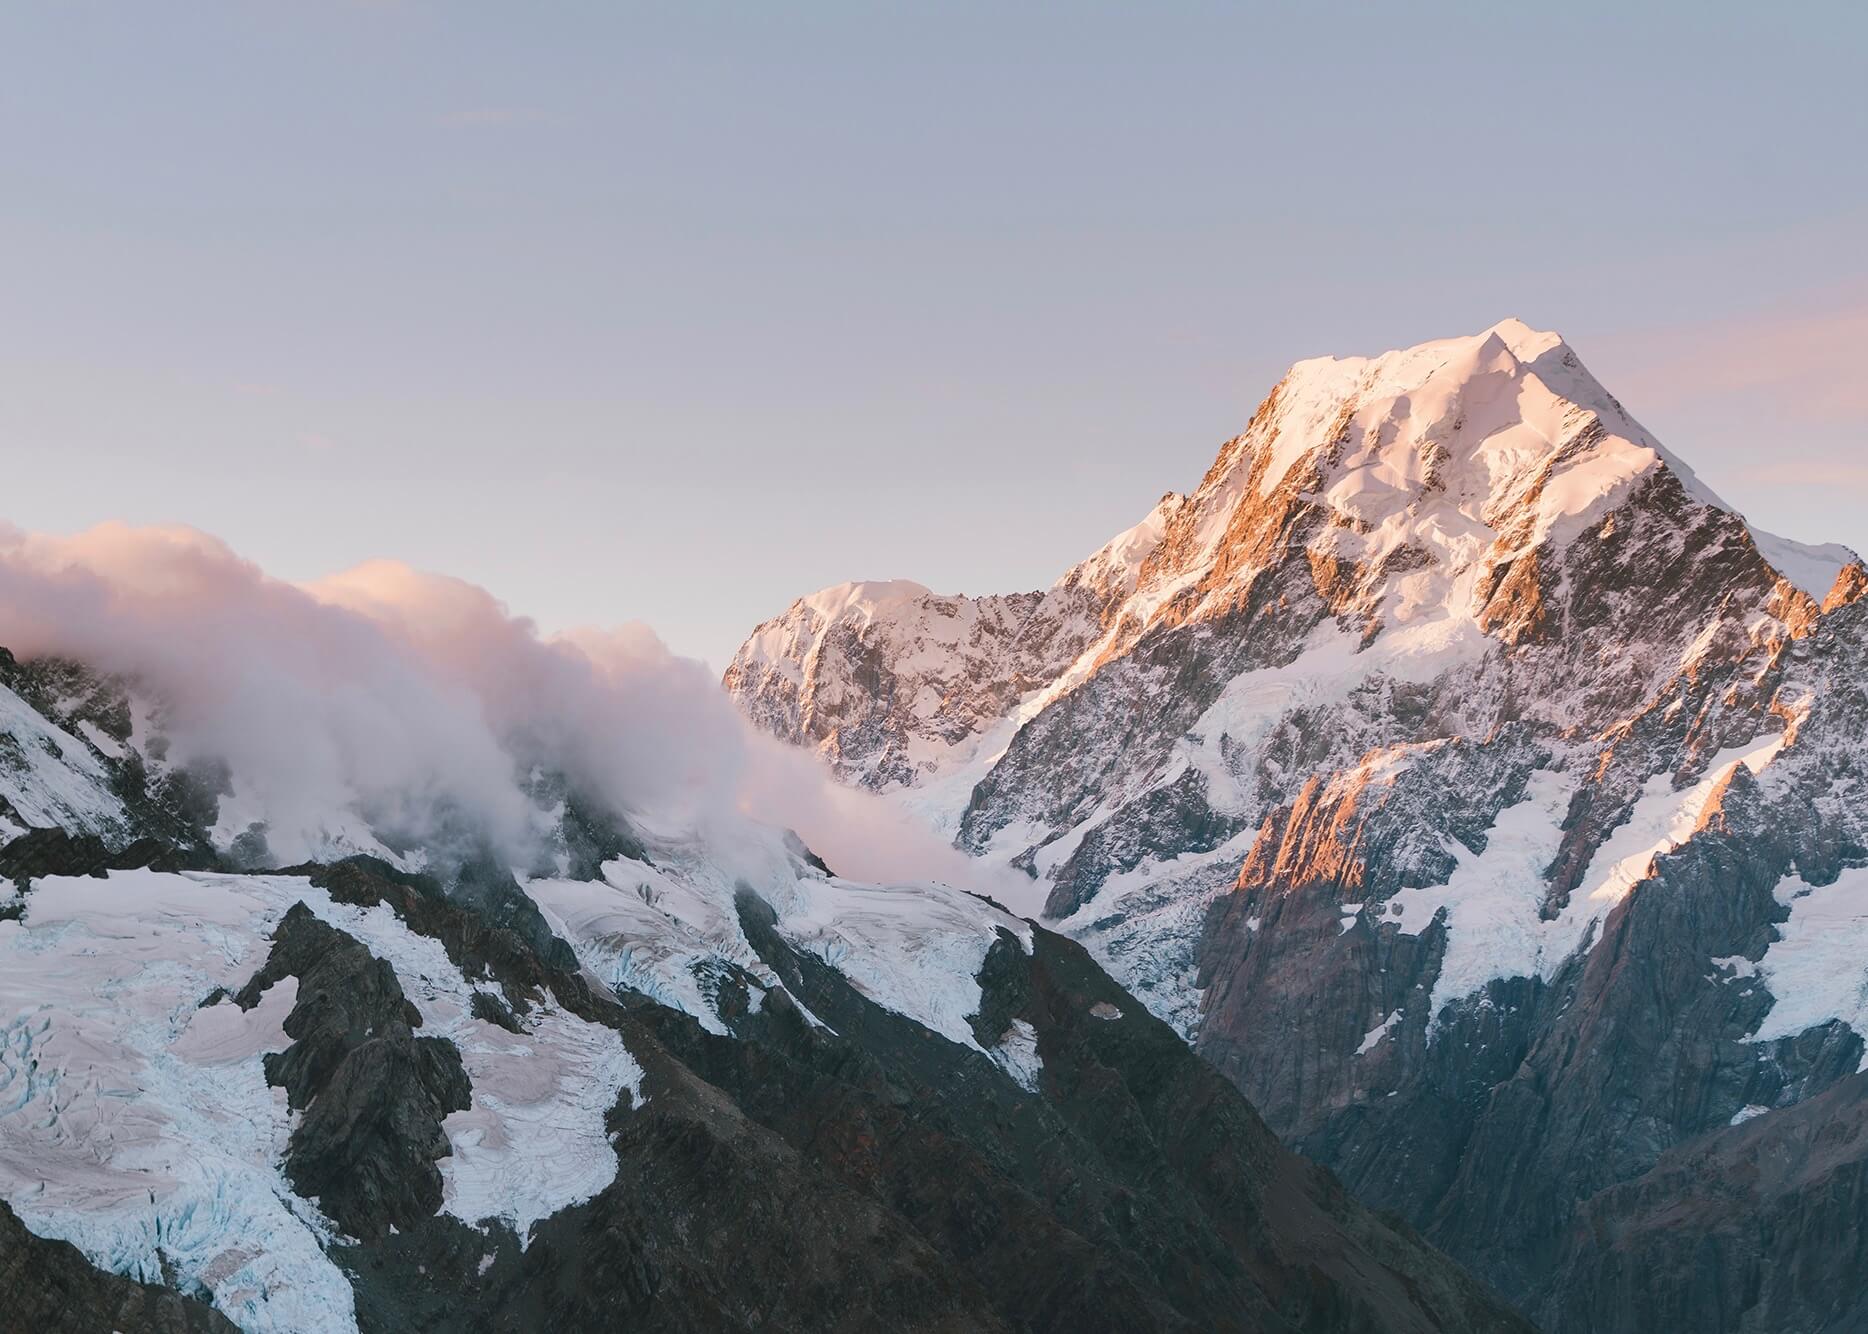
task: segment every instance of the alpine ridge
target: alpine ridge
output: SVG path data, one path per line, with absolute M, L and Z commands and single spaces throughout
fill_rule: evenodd
M 1372 357 L 1296 363 L 1189 495 L 1167 494 L 1142 522 L 1039 594 L 942 598 L 913 585 L 845 585 L 800 601 L 748 637 L 724 679 L 754 723 L 823 754 L 842 776 L 923 815 L 973 856 L 1025 871 L 1046 926 L 1078 941 L 1240 1087 L 1286 1141 L 1333 1168 L 1366 1203 L 1401 1215 L 1554 1331 L 1854 1329 L 1868 1319 L 1859 1298 L 1814 1276 L 1846 1267 L 1868 1225 L 1861 1152 L 1830 1140 L 1809 1172 L 1759 1182 L 1756 1164 L 1856 1108 L 1868 1023 L 1858 929 L 1867 862 L 1868 570 L 1846 547 L 1808 545 L 1756 530 L 1633 419 L 1560 337 L 1509 319 L 1481 333 Z M 1652 1221 L 1679 1190 L 1695 1201 Z M 1729 1277 L 1708 1286 L 1705 1255 Z

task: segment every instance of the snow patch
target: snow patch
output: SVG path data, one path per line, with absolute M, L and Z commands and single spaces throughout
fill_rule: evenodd
M 1790 917 L 1777 927 L 1778 939 L 1768 946 L 1755 968 L 1775 1002 L 1751 1040 L 1763 1042 L 1793 1036 L 1835 1019 L 1868 1040 L 1868 867 L 1844 869 L 1832 884 L 1816 887 L 1795 874 L 1786 877 L 1775 890 L 1776 899 L 1790 909 Z M 1867 1053 L 1860 1066 L 1868 1070 Z
M 1402 1010 L 1396 1010 L 1385 1017 L 1382 1022 L 1368 1032 L 1362 1040 L 1355 1053 L 1359 1057 L 1367 1054 L 1382 1042 L 1401 1019 L 1403 1014 Z
M 1842 569 L 1857 558 L 1856 553 L 1841 544 L 1813 545 L 1778 536 L 1753 526 L 1748 529 L 1761 554 L 1779 574 L 1820 603 L 1830 591 Z
M 824 880 L 798 879 L 767 898 L 778 914 L 777 930 L 792 946 L 814 954 L 844 975 L 864 996 L 963 1046 L 980 1050 L 968 1018 L 979 1012 L 982 996 L 976 977 L 1001 928 L 1011 932 L 1028 954 L 1032 947 L 1031 926 L 962 891 L 936 882 L 895 886 L 875 886 L 833 878 Z
M 1029 1022 L 1014 1018 L 996 1046 L 987 1053 L 992 1060 L 1026 1091 L 1037 1093 L 1043 1066 L 1039 1053 L 1036 1030 Z
M 1684 790 L 1675 790 L 1670 774 L 1657 774 L 1648 779 L 1629 819 L 1615 829 L 1594 855 L 1581 883 L 1588 888 L 1592 900 L 1611 904 L 1621 899 L 1633 886 L 1648 875 L 1655 857 L 1676 849 L 1692 837 L 1714 791 L 1742 762 L 1755 776 L 1764 769 L 1786 744 L 1787 731 L 1768 735 L 1747 745 L 1723 750 L 1710 761 L 1701 780 Z
M 443 1211 L 474 1225 L 496 1218 L 513 1226 L 524 1246 L 537 1222 L 595 1195 L 614 1180 L 617 1166 L 604 1121 L 624 1090 L 637 1106 L 643 1072 L 614 1030 L 580 1019 L 546 997 L 521 1018 L 525 1034 L 513 1034 L 470 1013 L 475 986 L 462 976 L 439 941 L 411 932 L 389 906 L 355 907 L 315 893 L 301 896 L 316 915 L 357 939 L 394 968 L 405 993 L 422 1014 L 424 1034 L 453 1041 L 473 1086 L 471 1106 L 448 1115 L 442 1124 L 453 1152 L 438 1162 L 443 1178 Z

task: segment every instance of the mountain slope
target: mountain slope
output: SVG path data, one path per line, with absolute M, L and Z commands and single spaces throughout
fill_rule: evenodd
M 1562 1286 L 1595 1260 L 1570 1235 L 1583 1203 L 1654 1168 L 1663 1154 L 1740 1116 L 1769 1116 L 1831 1087 L 1859 1063 L 1858 965 L 1798 926 L 1800 908 L 1868 861 L 1868 825 L 1852 797 L 1864 765 L 1862 566 L 1851 553 L 1758 534 L 1632 420 L 1559 338 L 1510 320 L 1483 333 L 1371 358 L 1298 363 L 1188 496 L 1163 500 L 1077 659 L 951 746 L 949 761 L 877 784 L 942 821 L 966 851 L 1028 870 L 1045 890 L 1045 918 L 1080 941 L 1244 1090 L 1280 1133 L 1337 1170 L 1368 1202 L 1395 1210 L 1559 1328 L 1588 1328 Z M 954 674 L 935 647 L 885 610 L 815 637 L 796 608 L 749 639 L 727 681 L 746 700 L 771 676 L 790 672 L 803 696 L 859 649 L 891 693 L 840 702 L 874 731 L 913 729 L 901 703 Z M 995 667 L 1009 681 L 1048 672 L 1034 659 Z M 837 755 L 820 734 L 781 725 L 780 734 Z M 773 662 L 788 633 L 813 652 Z M 1639 1282 L 1684 1282 L 1656 1268 Z
M 533 784 L 563 829 L 557 868 L 531 875 L 435 855 L 435 875 L 371 855 L 283 868 L 237 870 L 210 792 L 181 847 L 152 832 L 176 813 L 148 796 L 146 737 L 130 728 L 113 749 L 70 724 L 67 692 L 33 699 L 0 682 L 14 755 L 9 792 L 44 792 L 73 772 L 92 782 L 69 827 L 37 826 L 0 849 L 0 1257 L 11 1311 L 48 1311 L 41 1326 L 324 1331 L 501 1329 L 1150 1329 L 1512 1331 L 1529 1328 L 1444 1257 L 1351 1199 L 1330 1176 L 1287 1151 L 1238 1094 L 1072 943 L 942 884 L 866 885 L 836 877 L 793 836 L 742 828 L 732 841 L 650 831 L 545 777 Z M 108 701 L 123 688 L 68 663 L 8 663 L 22 690 L 53 676 Z

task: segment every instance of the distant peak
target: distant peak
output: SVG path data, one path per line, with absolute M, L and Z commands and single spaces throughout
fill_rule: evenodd
M 1538 330 L 1515 317 L 1507 317 L 1490 327 L 1482 337 L 1498 339 L 1520 362 L 1531 362 L 1558 348 L 1567 348 L 1566 342 L 1559 333 L 1549 330 Z
M 898 579 L 881 581 L 870 580 L 845 582 L 822 589 L 800 600 L 803 605 L 828 620 L 834 620 L 849 610 L 870 611 L 914 601 L 931 595 L 928 588 L 912 580 Z

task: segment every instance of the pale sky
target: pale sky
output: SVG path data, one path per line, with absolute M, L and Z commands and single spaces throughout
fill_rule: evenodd
M 1796 537 L 1868 547 L 1868 6 L 1857 4 L 711 4 L 15 4 L 0 13 L 0 458 L 0 519 L 58 533 L 110 518 L 197 525 L 284 578 L 308 579 L 378 556 L 473 579 L 548 628 L 645 619 L 676 649 L 722 666 L 745 631 L 798 595 L 841 579 L 906 577 L 959 593 L 1040 587 L 1173 490 L 1187 490 L 1290 361 L 1479 331 L 1507 314 L 1560 331 L 1636 416 L 1758 524 Z

